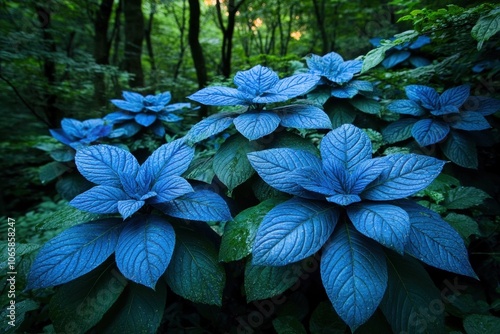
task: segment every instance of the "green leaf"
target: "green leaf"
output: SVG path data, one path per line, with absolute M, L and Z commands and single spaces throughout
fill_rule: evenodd
M 33 253 L 41 247 L 41 245 L 30 243 L 20 244 L 22 243 L 16 243 L 16 247 L 15 251 L 16 255 L 16 264 L 20 261 L 23 256 L 28 255 Z M 8 243 L 7 242 L 0 244 L 0 271 L 5 272 L 9 271 L 8 268 Z
M 319 88 L 307 94 L 307 99 L 317 104 L 318 105 L 324 105 L 331 96 L 331 89 L 325 88 Z
M 331 98 L 325 105 L 325 111 L 329 116 L 332 122 L 332 126 L 334 129 L 344 124 L 351 124 L 354 120 L 356 116 L 356 112 L 351 104 L 340 99 Z
M 49 216 L 38 224 L 36 227 L 36 230 L 63 229 L 83 223 L 94 220 L 106 217 L 106 215 L 102 215 L 84 212 L 71 206 L 66 202 L 58 211 Z
M 71 168 L 62 163 L 54 161 L 40 167 L 39 172 L 39 177 L 42 184 L 48 183 L 49 182 L 57 178 L 66 172 L 70 170 L 71 170 Z
M 97 324 L 116 301 L 121 294 L 127 284 L 127 280 L 108 262 L 106 265 L 102 266 L 79 278 L 61 286 L 51 299 L 49 306 L 51 319 L 57 332 L 84 333 Z
M 469 216 L 461 214 L 454 213 L 450 213 L 443 219 L 446 221 L 458 232 L 468 245 L 468 240 L 471 235 L 480 235 L 479 227 L 477 222 Z
M 381 309 L 392 328 L 395 333 L 405 332 L 406 333 L 439 333 L 443 331 L 444 323 L 444 305 L 439 291 L 423 267 L 414 259 L 408 256 L 403 257 L 391 252 L 387 252 L 388 272 L 389 276 L 387 289 L 380 305 Z M 427 315 L 432 313 L 432 318 Z
M 11 310 L 9 309 L 10 305 L 6 305 L 2 310 L 0 314 L 2 320 L 2 326 L 0 329 L 4 334 L 19 333 L 18 327 L 20 327 L 24 320 L 27 312 L 35 310 L 39 308 L 39 303 L 33 300 L 27 299 L 20 301 L 16 301 L 14 313 L 11 318 Z M 14 327 L 8 323 L 12 321 L 15 325 Z
M 316 155 L 320 158 L 320 154 L 319 150 L 310 140 L 288 131 L 283 131 L 283 132 L 276 134 L 273 141 L 270 145 L 266 147 L 266 149 L 277 148 L 289 148 L 307 151 Z
M 212 166 L 213 164 L 213 154 L 206 156 L 200 156 L 195 158 L 191 163 L 187 171 L 183 174 L 183 178 L 195 180 L 203 182 L 210 184 L 215 176 L 215 173 Z
M 465 330 L 467 334 L 478 334 L 493 333 L 497 333 L 500 328 L 500 318 L 489 315 L 485 315 L 473 314 L 466 317 L 463 324 Z
M 294 285 L 299 278 L 298 276 L 301 272 L 300 263 L 291 264 L 283 266 L 257 266 L 248 261 L 245 268 L 245 275 L 244 282 L 247 302 L 248 302 L 270 298 L 279 295 Z
M 384 60 L 385 56 L 385 52 L 393 47 L 393 45 L 383 45 L 379 47 L 368 52 L 364 57 L 361 73 L 361 74 L 366 72 L 379 64 Z
M 301 323 L 296 317 L 290 316 L 280 316 L 272 321 L 273 326 L 277 333 L 278 334 L 305 334 L 307 333 L 305 329 Z
M 477 49 L 480 50 L 482 47 L 484 42 L 496 34 L 500 29 L 500 8 L 496 8 L 485 15 L 479 18 L 475 26 L 472 28 L 471 33 L 472 37 L 478 41 Z
M 490 197 L 488 194 L 481 190 L 474 187 L 465 187 L 461 186 L 449 190 L 446 195 L 444 201 L 442 205 L 449 209 L 467 209 L 477 205 L 480 205 L 485 199 Z
M 63 199 L 69 201 L 73 199 L 73 198 L 89 189 L 94 185 L 79 174 L 75 173 L 71 174 L 65 175 L 60 178 L 56 184 L 56 189 Z
M 50 156 L 56 161 L 61 162 L 67 162 L 72 161 L 74 160 L 76 151 L 73 149 L 68 147 L 64 147 L 64 148 L 55 149 L 50 152 Z
M 348 101 L 356 108 L 361 111 L 368 114 L 375 114 L 375 115 L 380 113 L 381 107 L 380 103 L 375 100 L 371 99 L 361 96 L 357 96 Z
M 176 232 L 176 244 L 172 258 L 165 275 L 167 283 L 173 292 L 193 302 L 220 306 L 222 303 L 222 295 L 226 278 L 224 268 L 218 261 L 216 249 L 212 243 L 207 240 L 204 236 L 184 229 L 178 229 Z
M 226 223 L 225 228 L 220 247 L 219 256 L 219 260 L 225 262 L 236 261 L 242 259 L 250 254 L 257 230 L 263 218 L 271 209 L 284 200 L 280 198 L 274 198 L 265 201 L 255 206 L 242 211 L 233 220 Z
M 284 195 L 284 193 L 277 190 L 269 185 L 259 177 L 255 177 L 255 179 L 252 183 L 252 189 L 257 199 L 262 202 L 268 199 L 285 196 Z
M 227 186 L 230 191 L 250 178 L 255 172 L 247 158 L 247 153 L 248 153 L 260 150 L 263 147 L 254 141 L 250 141 L 241 135 L 239 134 L 235 134 L 226 140 L 221 146 L 214 157 L 213 166 L 215 173 L 222 183 Z
M 335 312 L 331 303 L 327 302 L 320 302 L 318 306 L 314 311 L 311 316 L 309 327 L 311 334 L 344 334 L 346 330 L 346 325 Z
M 474 142 L 468 139 L 464 136 L 460 134 L 455 131 L 450 131 L 450 132 L 445 142 L 440 144 L 442 150 L 446 157 L 456 164 L 463 167 L 477 169 L 478 165 L 477 152 L 476 147 Z
M 106 324 L 96 332 L 105 334 L 110 333 L 124 334 L 125 333 L 141 333 L 145 334 L 156 333 L 163 317 L 167 293 L 166 286 L 161 281 L 157 285 L 155 290 L 146 287 L 142 285 L 130 282 L 127 288 L 115 304 L 116 308 L 113 306 L 111 314 L 105 316 Z

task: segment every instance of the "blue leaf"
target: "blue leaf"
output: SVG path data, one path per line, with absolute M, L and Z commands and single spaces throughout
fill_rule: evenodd
M 322 282 L 337 314 L 348 324 L 353 332 L 370 318 L 377 308 L 383 297 L 386 289 L 388 277 L 385 257 L 379 245 L 362 235 L 348 224 L 343 224 L 337 228 L 323 249 L 320 266 Z
M 112 123 L 117 123 L 122 121 L 134 119 L 135 115 L 128 112 L 122 111 L 118 111 L 116 112 L 110 113 L 105 116 L 103 119 Z
M 328 202 L 334 203 L 339 205 L 342 206 L 347 206 L 354 203 L 362 201 L 359 195 L 353 194 L 336 194 L 326 198 Z
M 381 41 L 384 39 L 380 37 L 375 37 L 370 39 L 369 38 L 369 42 L 375 47 L 377 47 L 381 46 Z
M 188 193 L 169 202 L 154 205 L 166 214 L 177 218 L 200 221 L 228 221 L 232 219 L 227 203 L 217 194 L 208 190 L 197 190 L 194 192 Z
M 374 87 L 372 83 L 368 81 L 358 80 L 350 80 L 346 85 L 346 87 L 348 87 L 356 89 L 362 91 L 368 92 L 372 92 L 374 88 Z
M 475 111 L 485 116 L 491 115 L 495 113 L 500 110 L 500 100 L 498 99 L 483 97 L 469 97 L 464 106 L 466 111 Z
M 326 176 L 326 183 L 333 189 L 337 192 L 342 194 L 346 194 L 350 193 L 352 188 L 354 185 L 352 178 L 350 176 L 350 172 L 347 170 L 342 162 L 336 159 L 322 159 L 323 170 Z
M 190 184 L 183 178 L 179 176 L 170 176 L 159 179 L 152 188 L 152 190 L 158 194 L 147 203 L 157 203 L 168 202 L 174 199 L 186 194 L 194 191 Z
M 432 110 L 439 109 L 439 95 L 433 88 L 421 85 L 409 85 L 405 87 L 406 94 L 409 99 L 421 104 L 425 108 Z
M 164 110 L 169 113 L 175 111 L 184 112 L 179 110 L 191 108 L 191 103 L 173 103 L 175 104 L 171 104 L 165 107 Z
M 145 127 L 147 127 L 154 123 L 154 122 L 157 118 L 157 115 L 152 114 L 140 113 L 135 116 L 135 121 L 139 124 Z
M 220 113 L 212 115 L 204 119 L 193 126 L 188 132 L 185 137 L 186 141 L 196 143 L 208 138 L 221 132 L 228 128 L 233 122 L 233 120 L 238 114 L 230 112 L 226 113 Z
M 161 121 L 157 120 L 150 128 L 155 135 L 159 137 L 164 137 L 165 135 L 165 129 Z
M 491 127 L 485 117 L 478 112 L 474 111 L 465 111 L 456 115 L 456 118 L 452 118 L 451 128 L 468 131 L 479 131 L 487 129 Z
M 411 54 L 409 51 L 396 51 L 390 55 L 382 61 L 382 65 L 386 68 L 388 69 L 393 67 L 399 64 L 409 58 Z
M 283 102 L 289 100 L 289 96 L 282 94 L 278 94 L 267 92 L 269 93 L 263 93 L 259 96 L 255 97 L 250 101 L 253 103 L 263 104 L 272 103 Z
M 221 106 L 244 105 L 249 105 L 251 100 L 253 96 L 244 93 L 234 88 L 224 87 L 206 87 L 187 97 L 190 99 L 206 105 Z
M 382 130 L 383 139 L 390 144 L 408 139 L 412 136 L 411 131 L 414 125 L 418 120 L 414 118 L 403 118 L 391 123 L 387 127 Z
M 456 164 L 463 167 L 468 168 L 477 168 L 478 166 L 477 151 L 475 143 L 471 140 L 464 136 L 458 132 L 452 130 L 449 135 L 446 141 L 440 145 L 441 148 L 446 157 Z
M 278 83 L 279 79 L 278 75 L 275 72 L 268 68 L 260 65 L 258 65 L 246 71 L 241 71 L 237 72 L 233 80 L 238 87 L 238 88 L 246 93 L 254 96 L 258 96 L 263 93 L 270 90 Z
M 109 186 L 96 186 L 75 197 L 70 203 L 74 207 L 84 211 L 95 213 L 118 213 L 118 201 L 127 200 L 131 198 L 121 189 Z
M 290 176 L 294 181 L 296 183 L 304 189 L 324 195 L 331 196 L 336 193 L 335 189 L 321 170 L 318 170 L 312 167 L 302 167 L 292 171 Z
M 43 288 L 57 285 L 65 283 L 77 278 L 89 272 L 94 269 L 106 260 L 115 250 L 122 225 L 122 220 L 117 218 L 99 220 L 74 226 L 64 231 L 54 238 L 50 240 L 41 248 L 34 261 L 28 276 L 28 284 L 27 289 Z
M 412 100 L 395 100 L 387 106 L 387 109 L 392 112 L 400 114 L 406 114 L 416 116 L 422 116 L 426 114 L 426 111 L 416 102 Z
M 127 101 L 133 103 L 143 104 L 144 97 L 140 94 L 135 92 L 125 91 L 123 91 L 122 94 L 123 98 Z
M 350 171 L 358 164 L 363 161 L 370 159 L 372 155 L 372 146 L 369 137 L 360 129 L 350 124 L 345 124 L 340 127 L 328 133 L 322 140 L 320 146 L 321 155 L 323 160 L 334 159 L 343 164 L 345 169 Z
M 51 133 L 52 137 L 64 144 L 66 145 L 70 145 L 74 140 L 74 139 L 69 138 L 67 134 L 63 133 L 65 132 L 61 130 L 63 129 L 49 129 L 50 133 Z
M 61 122 L 61 125 L 62 129 L 68 136 L 76 138 L 81 138 L 85 136 L 85 131 L 83 128 L 83 123 L 77 120 L 69 118 L 63 118 Z
M 159 106 L 160 105 L 164 106 L 170 102 L 171 98 L 172 97 L 170 92 L 167 91 L 160 94 L 156 95 L 156 102 Z
M 276 93 L 282 95 L 286 95 L 289 99 L 306 94 L 308 92 L 316 86 L 321 77 L 317 75 L 308 74 L 304 73 L 305 74 L 299 74 L 279 80 L 279 81 L 274 87 Z
M 331 90 L 331 94 L 333 97 L 340 98 L 349 98 L 349 99 L 355 96 L 359 92 L 357 88 L 348 86 L 347 85 L 343 87 L 335 87 Z
M 421 35 L 422 36 L 418 36 L 416 40 L 412 43 L 410 44 L 409 49 L 416 50 L 414 49 L 418 49 L 430 43 L 431 41 L 430 37 Z
M 153 184 L 162 178 L 166 178 L 172 176 L 178 176 L 186 171 L 194 156 L 194 148 L 187 145 L 183 139 L 178 139 L 161 146 L 153 152 L 151 156 L 146 160 L 140 168 L 138 178 L 143 177 L 145 175 L 149 175 Z
M 403 254 L 410 232 L 410 220 L 406 211 L 397 206 L 389 204 L 369 203 L 350 205 L 347 209 L 348 216 L 357 230 L 366 236 L 373 239 L 379 243 L 398 252 L 398 253 Z
M 282 266 L 290 263 L 299 261 L 313 254 L 320 249 L 332 233 L 338 220 L 339 212 L 331 205 L 313 201 L 297 198 L 292 199 L 278 205 L 272 209 L 267 213 L 258 229 L 253 248 L 253 264 L 260 265 Z
M 439 98 L 439 102 L 442 109 L 445 106 L 453 106 L 457 108 L 461 107 L 469 97 L 470 91 L 470 85 L 462 85 L 457 87 L 451 88 L 444 91 Z
M 435 212 L 410 201 L 398 201 L 397 205 L 404 209 L 409 214 L 411 226 L 409 238 L 404 251 L 432 266 L 455 273 L 477 278 L 477 277 L 469 263 L 467 250 L 461 237 L 458 233 Z
M 411 57 L 410 55 L 409 61 L 413 66 L 417 68 L 419 67 L 426 66 L 431 64 L 431 61 L 428 59 L 420 56 L 416 56 L 412 55 Z
M 236 117 L 233 122 L 237 130 L 245 137 L 250 140 L 255 140 L 265 136 L 271 133 L 278 127 L 280 122 L 280 118 L 275 112 L 271 111 L 248 111 Z
M 116 252 L 115 256 L 117 265 L 121 273 L 127 278 L 135 282 L 154 289 L 157 282 L 160 277 L 166 270 L 172 256 L 175 244 L 175 234 L 174 230 L 168 221 L 161 217 L 152 215 L 145 216 L 137 216 L 129 220 L 121 232 L 116 248 Z
M 115 146 L 105 145 L 95 145 L 77 151 L 75 158 L 76 165 L 80 173 L 87 179 L 92 182 L 97 184 L 117 187 L 121 187 L 121 183 L 119 173 L 127 173 L 131 175 L 135 175 L 139 169 L 139 164 L 133 155 L 129 152 Z
M 253 167 L 264 181 L 271 186 L 281 191 L 300 196 L 308 196 L 307 191 L 297 184 L 292 176 L 291 171 L 303 167 L 312 167 L 317 170 L 321 170 L 321 162 L 319 158 L 313 154 L 305 151 L 283 148 L 273 149 L 249 153 L 247 156 L 250 162 Z
M 116 99 L 114 99 L 110 101 L 112 103 L 117 107 L 123 110 L 134 112 L 140 112 L 144 107 L 143 103 L 135 102 L 130 102 L 122 100 Z
M 169 122 L 171 123 L 178 122 L 184 119 L 184 118 L 175 114 L 171 113 L 166 113 L 168 114 L 162 114 L 158 115 L 158 119 L 165 122 Z
M 412 135 L 419 145 L 423 147 L 434 144 L 438 143 L 446 138 L 450 130 L 450 126 L 446 123 L 442 121 L 434 119 L 422 119 L 415 123 L 412 129 Z
M 150 111 L 154 111 L 152 112 L 158 113 L 164 109 L 165 108 L 164 105 L 155 105 L 151 106 L 147 106 L 144 108 Z
M 360 194 L 364 190 L 367 185 L 373 181 L 386 169 L 391 167 L 384 160 L 379 158 L 372 159 L 366 160 L 358 164 L 352 172 L 350 176 L 351 182 L 350 192 L 353 194 Z
M 278 112 L 281 117 L 281 126 L 302 129 L 331 129 L 332 125 L 329 116 L 324 111 L 317 107 L 310 105 L 292 105 L 284 107 L 272 109 L 277 112 Z
M 384 170 L 381 175 L 362 192 L 361 197 L 365 199 L 380 201 L 399 199 L 404 198 L 424 189 L 438 176 L 442 169 L 445 162 L 432 157 L 414 154 L 394 154 L 385 157 L 379 158 L 392 167 L 390 167 Z
M 337 74 L 334 76 L 327 76 L 332 81 L 338 83 L 346 83 L 352 79 L 354 75 L 360 72 L 362 67 L 362 61 L 358 60 L 348 60 L 339 65 Z
M 127 200 L 122 200 L 117 203 L 118 211 L 123 218 L 124 220 L 131 216 L 135 213 L 141 208 L 142 208 L 145 203 L 144 200 L 140 200 L 131 199 Z
M 136 121 L 130 122 L 131 121 L 120 124 L 121 125 L 117 127 L 116 126 L 109 136 L 111 138 L 116 138 L 121 137 L 123 136 L 128 138 L 133 136 L 139 132 L 142 128 L 142 126 L 135 122 Z

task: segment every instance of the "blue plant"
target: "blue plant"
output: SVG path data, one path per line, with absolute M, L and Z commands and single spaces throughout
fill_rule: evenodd
M 320 147 L 321 159 L 309 152 L 285 148 L 271 149 L 247 154 L 250 162 L 262 179 L 276 189 L 296 196 L 272 208 L 264 217 L 257 231 L 252 252 L 254 265 L 280 266 L 299 261 L 322 249 L 320 266 L 322 282 L 337 313 L 354 331 L 370 317 L 378 307 L 387 288 L 388 272 L 384 249 L 389 249 L 401 254 L 408 254 L 432 266 L 456 273 L 476 277 L 468 261 L 467 251 L 460 235 L 436 213 L 406 198 L 425 188 L 439 175 L 444 163 L 436 158 L 412 154 L 398 154 L 372 159 L 372 147 L 368 136 L 361 130 L 352 125 L 344 125 L 328 133 L 322 140 Z
M 202 89 L 187 98 L 206 105 L 217 106 L 247 106 L 244 112 L 223 112 L 208 117 L 192 127 L 186 136 L 187 140 L 195 143 L 226 130 L 233 123 L 238 131 L 249 140 L 255 140 L 270 134 L 280 126 L 295 128 L 315 129 L 322 128 L 327 129 L 331 128 L 331 123 L 327 115 L 320 109 L 311 105 L 303 104 L 296 104 L 288 106 L 266 109 L 267 104 L 273 103 L 284 102 L 308 92 L 317 84 L 319 77 L 302 74 L 295 75 L 280 80 L 277 74 L 269 68 L 258 65 L 249 70 L 238 72 L 233 79 L 237 88 L 215 86 Z
M 433 88 L 422 85 L 409 85 L 405 89 L 408 100 L 395 100 L 387 106 L 389 111 L 400 114 L 414 116 L 416 118 L 402 118 L 386 127 L 383 132 L 385 140 L 392 143 L 413 137 L 416 141 L 422 147 L 439 143 L 443 143 L 443 151 L 450 160 L 464 167 L 475 168 L 475 164 L 464 161 L 464 150 L 470 155 L 476 156 L 475 144 L 462 134 L 471 131 L 479 131 L 491 128 L 485 117 L 494 113 L 500 109 L 500 101 L 492 98 L 470 97 L 470 88 L 467 84 L 445 90 L 440 96 Z
M 323 56 L 311 55 L 306 58 L 306 62 L 309 68 L 309 74 L 313 77 L 319 76 L 321 78 L 318 84 L 320 86 L 326 86 L 329 88 L 331 96 L 339 98 L 351 98 L 358 94 L 360 91 L 373 92 L 373 86 L 370 82 L 358 80 L 353 80 L 354 76 L 360 72 L 362 68 L 362 60 L 352 60 L 344 61 L 340 55 L 334 52 L 331 52 Z
M 413 54 L 411 54 L 432 41 L 428 36 L 418 36 L 416 40 L 412 42 L 408 42 L 394 47 L 386 51 L 386 58 L 382 61 L 382 65 L 387 69 L 392 68 L 401 63 L 407 60 L 415 67 L 419 67 L 429 65 L 431 62 L 427 58 Z M 381 46 L 381 42 L 383 39 L 379 37 L 371 38 L 370 42 L 373 46 L 377 47 Z M 393 37 L 388 40 L 393 41 L 396 39 Z
M 102 119 L 89 119 L 84 121 L 80 121 L 70 118 L 64 118 L 61 122 L 61 129 L 49 129 L 50 132 L 53 137 L 62 143 L 71 147 L 76 150 L 86 146 L 102 138 L 109 136 L 112 131 L 112 125 Z
M 143 128 L 149 128 L 157 135 L 161 137 L 165 136 L 165 129 L 162 122 L 178 122 L 184 118 L 174 113 L 180 111 L 185 108 L 190 108 L 190 103 L 180 103 L 168 104 L 171 100 L 171 94 L 169 91 L 155 95 L 148 95 L 144 97 L 140 94 L 134 92 L 124 91 L 123 96 L 124 100 L 116 99 L 110 101 L 121 110 L 105 115 L 105 119 L 116 125 L 110 137 L 130 137 L 136 134 Z
M 114 253 L 118 268 L 126 278 L 149 287 L 154 288 L 158 280 L 168 267 L 174 248 L 176 235 L 172 226 L 166 217 L 150 213 L 153 206 L 168 216 L 190 220 L 207 221 L 226 221 L 232 219 L 226 203 L 219 195 L 207 190 L 196 190 L 180 175 L 186 171 L 194 155 L 194 149 L 185 144 L 182 140 L 177 140 L 159 147 L 141 166 L 130 152 L 108 145 L 96 145 L 78 151 L 75 160 L 78 169 L 83 176 L 97 185 L 74 198 L 70 204 L 79 209 L 93 213 L 106 214 L 120 214 L 123 218 L 111 218 L 101 219 L 71 227 L 44 245 L 36 257 L 28 277 L 28 288 L 40 288 L 62 284 L 77 278 L 93 270 Z M 136 213 L 146 205 L 150 208 L 141 213 Z

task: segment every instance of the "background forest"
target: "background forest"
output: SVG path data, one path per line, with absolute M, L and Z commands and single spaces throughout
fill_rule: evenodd
M 17 251 L 17 328 L 1 323 L 3 332 L 49 333 L 112 332 L 133 333 L 271 333 L 374 333 L 373 327 L 382 333 L 500 333 L 500 263 L 498 238 L 500 230 L 500 161 L 499 108 L 500 38 L 500 7 L 483 1 L 273 0 L 20 0 L 0 2 L 0 105 L 2 109 L 0 140 L 0 209 L 2 241 L 11 218 L 15 220 Z M 169 120 L 161 137 L 150 131 L 110 139 L 111 144 L 131 151 L 141 163 L 164 143 L 171 143 L 185 135 L 197 144 L 195 157 L 184 177 L 210 185 L 228 204 L 236 223 L 260 220 L 283 199 L 259 178 L 245 155 L 268 144 L 261 141 L 253 147 L 243 145 L 231 149 L 244 151 L 245 164 L 237 161 L 233 152 L 223 158 L 236 169 L 223 174 L 217 156 L 242 137 L 231 128 L 203 136 L 189 131 L 201 121 L 220 112 L 240 112 L 239 107 L 192 95 L 207 87 L 235 87 L 237 73 L 262 65 L 275 71 L 280 79 L 307 72 L 311 55 L 325 56 L 333 51 L 345 59 L 363 61 L 363 67 L 356 76 L 375 87 L 344 100 L 321 96 L 323 90 L 306 96 L 309 101 L 329 115 L 333 130 L 348 122 L 364 130 L 372 143 L 374 156 L 410 152 L 452 161 L 430 187 L 413 192 L 419 204 L 436 212 L 459 233 L 467 249 L 470 263 L 479 280 L 458 270 L 453 271 L 422 260 L 431 266 L 411 274 L 411 262 L 405 263 L 409 289 L 426 289 L 410 279 L 412 274 L 433 285 L 431 295 L 442 294 L 439 304 L 412 305 L 419 312 L 417 321 L 406 318 L 381 306 L 364 325 L 349 323 L 329 301 L 316 269 L 294 272 L 295 281 L 284 283 L 280 272 L 258 270 L 248 264 L 253 240 L 236 242 L 236 231 L 255 234 L 259 224 L 244 228 L 207 219 L 210 229 L 195 228 L 217 247 L 209 247 L 224 274 L 220 295 L 212 300 L 194 286 L 190 292 L 182 291 L 178 283 L 166 279 L 168 288 L 155 294 L 136 283 L 113 295 L 112 302 L 96 305 L 83 325 L 67 311 L 80 304 L 64 304 L 69 287 L 25 290 L 28 273 L 39 248 L 62 231 L 100 216 L 80 212 L 67 204 L 77 195 L 90 188 L 90 183 L 75 172 L 74 151 L 70 152 L 50 130 L 60 129 L 62 119 L 100 119 L 116 111 L 128 110 L 116 100 L 137 98 L 124 92 L 134 92 L 146 96 L 170 92 L 172 109 L 182 109 L 182 118 Z M 391 102 L 404 100 L 407 85 L 423 85 L 436 88 L 438 93 L 463 85 L 470 87 L 470 95 L 489 98 L 486 136 L 475 136 L 459 156 L 442 145 L 417 145 L 410 136 L 390 133 L 386 126 L 399 119 L 397 107 Z M 291 126 L 290 136 L 268 146 L 307 149 L 314 153 L 327 131 Z M 127 320 L 115 302 L 119 297 L 127 306 L 134 305 L 127 297 L 135 293 L 145 297 L 136 318 Z M 2 277 L 0 305 L 8 305 L 8 285 Z M 2 270 L 7 272 L 7 244 L 2 245 Z M 404 259 L 388 253 L 395 263 Z M 2 319 L 7 319 L 8 310 L 1 309 Z M 272 297 L 285 296 L 282 303 Z M 68 322 L 79 326 L 68 329 Z M 183 230 L 172 223 L 176 232 Z

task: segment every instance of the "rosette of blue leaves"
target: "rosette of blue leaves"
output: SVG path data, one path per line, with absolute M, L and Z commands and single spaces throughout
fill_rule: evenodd
M 395 100 L 386 107 L 392 112 L 404 115 L 415 116 L 410 118 L 402 118 L 386 127 L 383 132 L 385 140 L 392 143 L 413 137 L 416 141 L 422 147 L 439 143 L 444 145 L 442 150 L 450 160 L 464 167 L 475 168 L 474 162 L 467 163 L 463 158 L 464 149 L 469 156 L 476 156 L 475 145 L 473 141 L 464 136 L 465 132 L 486 130 L 491 127 L 485 117 L 494 113 L 500 109 L 500 101 L 495 99 L 482 97 L 470 97 L 470 88 L 467 84 L 445 90 L 440 96 L 433 88 L 422 85 L 409 85 L 405 89 L 408 100 Z
M 165 136 L 165 129 L 162 122 L 180 122 L 183 118 L 175 113 L 185 108 L 190 108 L 190 103 L 180 103 L 168 104 L 171 100 L 171 92 L 166 92 L 155 95 L 141 96 L 143 95 L 133 92 L 125 91 L 122 93 L 124 100 L 114 99 L 110 101 L 121 110 L 105 115 L 105 119 L 111 122 L 115 125 L 112 137 L 122 137 L 120 136 L 130 137 L 136 134 L 143 128 L 149 128 L 157 135 L 161 137 Z
M 318 85 L 326 87 L 329 89 L 331 96 L 339 98 L 351 98 L 358 94 L 360 91 L 373 92 L 373 86 L 369 81 L 353 80 L 354 76 L 360 72 L 362 68 L 362 60 L 349 60 L 345 61 L 340 55 L 334 52 L 331 52 L 323 56 L 313 55 L 306 57 L 306 62 L 309 68 L 309 75 L 314 77 L 318 76 L 321 78 Z
M 309 152 L 285 148 L 279 148 L 249 153 L 248 157 L 252 165 L 265 182 L 277 189 L 295 196 L 271 209 L 264 217 L 255 237 L 252 253 L 254 265 L 282 266 L 302 260 L 322 249 L 320 265 L 322 282 L 337 313 L 354 331 L 372 315 L 379 305 L 387 287 L 388 273 L 384 249 L 389 249 L 401 254 L 408 254 L 432 266 L 456 273 L 476 277 L 468 261 L 467 250 L 459 234 L 436 213 L 406 198 L 423 189 L 437 177 L 442 169 L 444 162 L 435 158 L 413 154 L 398 154 L 372 159 L 372 147 L 368 136 L 361 130 L 352 125 L 344 125 L 326 134 L 320 145 L 321 159 Z
M 418 36 L 416 40 L 412 42 L 408 42 L 400 45 L 397 45 L 386 51 L 386 58 L 382 61 L 382 65 L 386 68 L 391 68 L 407 60 L 415 67 L 419 67 L 429 65 L 431 62 L 427 58 L 414 54 L 417 50 L 426 45 L 430 44 L 431 40 L 429 36 Z M 370 42 L 373 46 L 377 47 L 381 46 L 381 42 L 383 39 L 379 37 L 371 38 Z M 393 37 L 388 40 L 394 41 L 396 37 Z
M 237 88 L 213 86 L 201 89 L 187 98 L 206 105 L 217 106 L 247 106 L 246 110 L 242 113 L 232 112 L 223 112 L 208 117 L 197 124 L 186 135 L 187 141 L 198 142 L 225 130 L 233 123 L 238 131 L 249 140 L 255 140 L 270 134 L 280 126 L 295 128 L 312 129 L 331 129 L 331 123 L 327 115 L 320 109 L 314 106 L 305 104 L 298 104 L 270 109 L 266 109 L 266 104 L 284 102 L 307 93 L 317 84 L 319 77 L 302 74 L 295 75 L 280 80 L 278 75 L 269 68 L 258 65 L 246 71 L 239 71 L 234 78 L 234 82 Z
M 61 122 L 61 129 L 49 129 L 50 132 L 53 137 L 62 143 L 71 147 L 75 150 L 86 146 L 102 138 L 109 136 L 112 131 L 112 125 L 102 119 L 91 119 L 80 121 L 70 118 L 64 118 Z
M 186 171 L 194 155 L 194 150 L 179 139 L 159 147 L 141 166 L 130 152 L 108 145 L 95 145 L 78 151 L 75 160 L 78 169 L 83 176 L 97 185 L 73 199 L 70 204 L 81 210 L 101 214 L 119 214 L 123 217 L 102 219 L 78 225 L 66 230 L 43 246 L 35 260 L 28 277 L 28 288 L 40 288 L 62 284 L 77 278 L 93 270 L 114 253 L 117 266 L 126 278 L 149 287 L 154 288 L 158 280 L 169 264 L 175 246 L 175 232 L 167 217 L 149 213 L 150 209 L 142 213 L 136 212 L 145 206 L 155 207 L 168 216 L 184 219 L 202 221 L 227 221 L 232 219 L 226 203 L 219 195 L 207 190 L 196 190 L 180 175 Z

